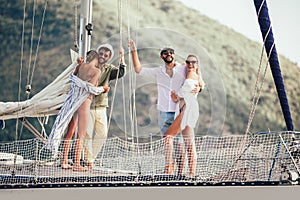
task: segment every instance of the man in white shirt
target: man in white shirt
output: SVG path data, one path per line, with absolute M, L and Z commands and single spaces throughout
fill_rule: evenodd
M 175 62 L 174 49 L 170 47 L 166 47 L 161 50 L 160 54 L 160 58 L 164 61 L 164 65 L 159 67 L 149 68 L 142 68 L 141 64 L 139 60 L 137 50 L 135 44 L 133 40 L 129 40 L 129 46 L 131 50 L 133 63 L 134 67 L 136 73 L 145 76 L 155 78 L 157 85 L 158 94 L 158 98 L 157 107 L 159 111 L 158 123 L 160 127 L 160 131 L 163 137 L 166 131 L 173 122 L 175 114 L 176 107 L 176 103 L 172 100 L 171 96 L 172 92 L 178 92 L 186 77 L 186 70 L 185 66 Z M 176 152 L 175 156 L 177 161 L 178 169 L 178 174 L 182 176 L 184 164 L 184 144 L 182 135 L 178 134 L 174 139 L 176 145 L 175 152 Z M 174 161 L 171 163 L 166 163 L 164 173 L 169 174 L 174 174 Z M 199 88 L 195 88 L 195 90 L 199 91 Z M 164 150 L 170 150 L 169 148 Z

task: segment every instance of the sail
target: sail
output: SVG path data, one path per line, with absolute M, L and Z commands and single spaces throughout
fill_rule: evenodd
M 74 59 L 76 55 L 83 57 L 90 48 L 92 27 L 87 28 L 87 24 L 91 26 L 92 14 L 92 0 L 81 0 L 80 24 L 79 47 L 79 54 L 71 51 L 72 64 L 67 67 L 52 83 L 47 86 L 40 92 L 35 95 L 30 99 L 24 101 L 18 102 L 0 102 L 0 120 L 4 120 L 9 119 L 27 117 L 39 117 L 53 115 L 57 114 L 67 96 L 67 94 L 70 89 L 69 74 L 74 69 L 78 62 Z
M 70 83 L 69 74 L 73 71 L 77 64 L 77 62 L 72 59 L 73 61 L 53 82 L 48 85 L 42 90 L 31 98 L 27 100 L 19 102 L 0 102 L 0 120 L 4 120 L 17 118 L 28 117 L 37 117 L 48 116 L 57 114 L 67 96 L 70 89 Z
M 281 108 L 283 113 L 286 124 L 287 130 L 290 131 L 294 131 L 293 123 L 292 118 L 289 107 L 287 96 L 285 90 L 283 79 L 281 73 L 281 71 L 275 44 L 272 30 L 270 18 L 269 17 L 267 4 L 265 0 L 254 0 L 255 7 L 257 12 L 258 18 L 259 23 L 263 39 L 265 40 L 265 48 L 268 56 L 273 78 L 276 86 L 278 97 L 280 101 Z

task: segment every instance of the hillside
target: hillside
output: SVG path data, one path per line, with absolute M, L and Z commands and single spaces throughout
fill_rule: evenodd
M 149 0 L 139 4 L 133 0 L 129 6 L 122 5 L 122 45 L 126 48 L 128 26 L 132 37 L 136 41 L 140 52 L 141 63 L 151 66 L 161 64 L 158 52 L 160 47 L 170 44 L 175 47 L 177 61 L 182 62 L 188 53 L 196 53 L 200 58 L 203 77 L 207 85 L 206 89 L 199 95 L 200 112 L 199 125 L 196 131 L 198 135 L 212 135 L 243 134 L 246 128 L 257 72 L 259 65 L 262 45 L 249 39 L 227 27 L 174 0 L 167 0 L 161 1 Z M 74 49 L 74 40 L 77 36 L 75 31 L 76 15 L 75 4 L 58 0 L 48 2 L 33 79 L 31 96 L 40 91 L 43 87 L 51 82 L 70 62 L 69 48 Z M 0 5 L 0 25 L 1 29 L 0 36 L 2 47 L 0 54 L 1 61 L 0 84 L 2 93 L 0 101 L 17 101 L 21 63 L 22 26 L 23 16 L 23 2 L 12 0 Z M 261 97 L 251 129 L 252 132 L 286 130 L 270 69 L 268 70 Z M 118 1 L 94 0 L 92 48 L 96 48 L 100 42 L 107 41 L 113 44 L 117 53 L 120 33 L 118 9 Z M 149 133 L 157 133 L 154 108 L 156 90 L 150 79 L 148 84 L 143 86 L 139 85 L 143 81 L 137 80 L 136 100 L 137 120 L 140 126 L 139 133 L 147 138 Z M 32 19 L 32 1 L 27 1 L 24 41 L 24 53 L 22 65 L 22 72 L 21 99 L 25 99 L 25 87 L 28 75 L 31 73 L 45 4 L 39 1 L 36 6 L 31 66 L 29 68 Z M 297 80 L 300 74 L 299 67 L 285 58 L 281 56 L 279 58 L 289 101 L 295 129 L 299 127 L 300 93 Z M 110 136 L 123 136 L 123 127 L 120 123 L 122 115 L 121 81 L 118 88 L 110 132 Z M 8 120 L 6 129 L 0 131 L 2 141 L 13 140 L 15 136 L 15 124 L 14 120 Z M 18 137 L 24 139 L 34 137 L 24 129 L 24 133 Z M 48 132 L 54 119 L 51 117 L 46 128 Z M 114 83 L 112 83 L 111 96 L 114 88 Z M 264 57 L 262 68 L 266 66 Z M 126 84 L 130 71 L 128 75 L 124 78 Z M 116 55 L 113 64 L 117 63 Z M 39 127 L 38 122 L 32 122 Z

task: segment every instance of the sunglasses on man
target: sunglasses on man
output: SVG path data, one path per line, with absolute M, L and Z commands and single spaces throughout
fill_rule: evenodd
M 165 55 L 174 54 L 174 50 L 164 50 L 160 53 L 163 55 Z
M 103 56 L 104 58 L 108 58 L 109 56 L 109 55 L 101 52 L 100 51 L 99 56 Z

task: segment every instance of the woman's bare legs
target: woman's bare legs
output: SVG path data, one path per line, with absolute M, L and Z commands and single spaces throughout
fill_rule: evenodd
M 80 165 L 81 154 L 83 146 L 82 145 L 82 141 L 85 137 L 88 126 L 89 115 L 91 102 L 92 100 L 89 98 L 87 98 L 81 105 L 78 109 L 78 135 L 77 139 L 75 143 L 75 160 L 73 170 L 76 171 L 85 171 L 89 169 L 85 167 L 84 167 Z
M 178 150 L 175 153 L 175 159 L 177 163 L 178 169 L 178 175 L 183 175 L 184 166 L 185 158 L 185 147 L 183 143 L 177 141 L 177 143 L 175 143 L 176 147 L 175 149 Z
M 197 162 L 197 158 L 195 146 L 194 135 L 194 131 L 191 127 L 187 126 L 186 127 L 183 131 L 183 134 L 186 148 L 188 157 L 189 174 L 192 178 L 195 174 L 196 166 Z
M 182 119 L 183 113 L 181 113 L 175 118 L 174 122 L 173 122 L 165 133 L 164 135 L 165 141 L 164 147 L 165 153 L 165 166 L 164 173 L 167 174 L 174 174 L 174 170 L 173 155 L 172 157 L 173 151 L 173 140 L 176 135 L 181 132 L 180 125 Z M 183 169 L 178 169 L 182 172 L 180 172 L 178 173 L 182 173 Z M 181 160 L 181 164 L 185 162 Z M 181 156 L 182 160 L 183 159 L 185 158 Z
M 76 130 L 78 118 L 77 113 L 76 111 L 70 122 L 69 123 L 67 132 L 65 137 L 64 140 L 63 155 L 61 167 L 64 169 L 70 169 L 73 167 L 69 164 L 68 163 L 68 156 L 71 143 L 71 140 L 74 135 L 74 134 Z
M 165 166 L 164 173 L 167 174 L 174 174 L 174 161 L 173 157 L 174 143 L 174 137 L 169 135 L 165 137 L 164 149 L 165 153 Z M 177 163 L 178 169 L 178 174 L 181 175 L 183 174 L 185 157 L 184 144 L 177 141 L 175 144 L 176 146 L 175 158 Z
M 173 154 L 173 137 L 171 136 L 166 136 L 165 139 L 164 147 L 165 155 L 165 166 L 164 173 L 167 174 L 174 174 L 174 166 L 172 152 Z

